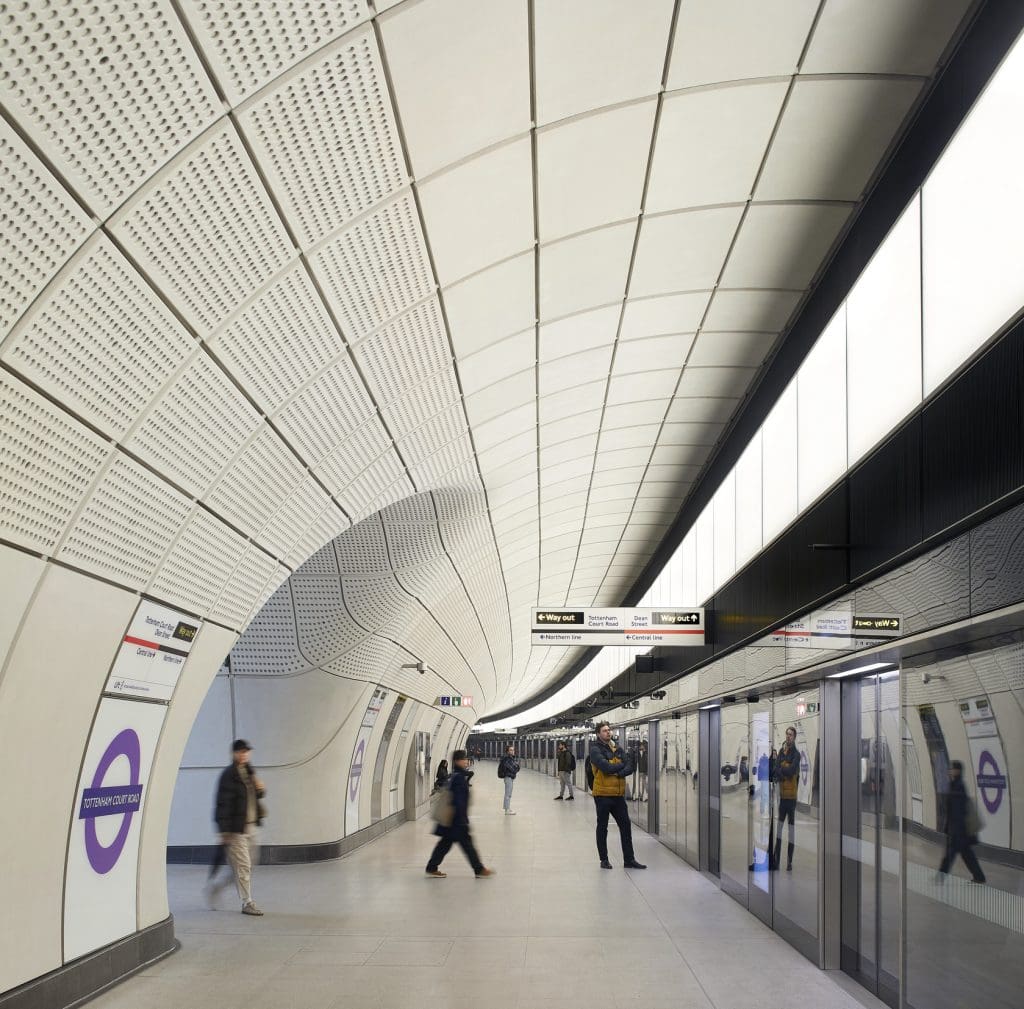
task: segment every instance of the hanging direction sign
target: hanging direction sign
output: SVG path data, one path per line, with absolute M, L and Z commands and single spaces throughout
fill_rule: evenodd
M 537 608 L 532 610 L 531 642 L 536 646 L 582 645 L 587 646 L 701 646 L 705 644 L 704 609 L 696 607 L 660 608 Z

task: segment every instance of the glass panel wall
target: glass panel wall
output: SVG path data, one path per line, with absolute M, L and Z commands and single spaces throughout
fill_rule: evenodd
M 718 770 L 721 805 L 721 887 L 746 906 L 747 902 L 747 880 L 751 858 L 748 816 L 749 798 L 749 750 L 747 704 L 743 702 L 724 706 L 721 711 L 721 765 Z
M 975 1005 L 993 1009 L 1020 1007 L 1024 981 L 1024 821 L 1018 796 L 1024 796 L 1024 643 L 1016 637 L 960 649 L 954 654 L 931 653 L 905 664 L 899 741 L 905 758 L 902 810 L 905 830 L 905 1005 L 911 1009 L 947 1009 Z
M 699 783 L 698 774 L 700 765 L 699 728 L 699 716 L 695 711 L 685 716 L 685 732 L 683 740 L 683 768 L 679 780 L 679 786 L 684 794 L 676 809 L 683 820 L 677 819 L 677 835 L 683 840 L 683 853 L 685 858 L 691 865 L 698 867 L 700 863 L 699 853 L 700 829 L 699 804 Z

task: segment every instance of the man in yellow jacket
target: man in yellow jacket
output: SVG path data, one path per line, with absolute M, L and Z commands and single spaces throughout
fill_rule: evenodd
M 597 727 L 597 738 L 590 746 L 590 763 L 593 774 L 592 794 L 594 798 L 597 816 L 596 839 L 601 868 L 608 869 L 614 868 L 608 859 L 607 838 L 609 816 L 613 817 L 618 825 L 625 868 L 642 869 L 647 867 L 637 861 L 634 854 L 629 816 L 624 796 L 626 780 L 633 772 L 633 761 L 629 752 L 618 747 L 611 737 L 611 728 L 608 722 L 600 722 Z

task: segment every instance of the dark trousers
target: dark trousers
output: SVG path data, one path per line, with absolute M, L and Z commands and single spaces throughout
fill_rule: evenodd
M 439 840 L 434 849 L 427 864 L 426 871 L 432 872 L 437 870 L 444 858 L 456 843 L 461 847 L 475 873 L 481 872 L 484 866 L 475 848 L 468 827 L 457 834 L 443 837 Z
M 596 840 L 599 856 L 602 861 L 608 860 L 607 837 L 609 816 L 613 817 L 618 825 L 624 862 L 635 861 L 631 830 L 631 824 L 624 796 L 593 796 L 597 815 Z
M 796 799 L 790 799 L 780 798 L 778 812 L 777 830 L 774 854 L 774 868 L 778 868 L 781 863 L 782 827 L 788 818 L 789 824 L 787 854 L 787 866 L 791 868 L 795 844 L 795 817 Z
M 226 845 L 220 844 L 215 848 L 208 873 L 208 879 L 212 879 L 216 874 L 220 868 L 227 864 L 227 849 Z
M 959 854 L 976 882 L 985 882 L 986 878 L 974 852 L 971 843 L 965 835 L 948 835 L 946 851 L 939 868 L 940 872 L 947 873 L 958 854 Z

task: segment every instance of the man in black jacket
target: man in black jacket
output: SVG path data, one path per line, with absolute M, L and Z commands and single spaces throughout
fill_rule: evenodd
M 249 761 L 251 745 L 242 738 L 232 744 L 233 762 L 220 775 L 216 794 L 215 817 L 222 844 L 226 847 L 229 861 L 234 871 L 238 890 L 242 903 L 242 914 L 261 917 L 264 913 L 253 902 L 251 892 L 251 840 L 256 827 L 261 825 L 264 813 L 261 802 L 266 790 Z M 217 891 L 211 888 L 211 902 Z
M 504 779 L 504 789 L 503 808 L 506 815 L 516 815 L 510 807 L 514 780 L 520 769 L 520 763 L 516 760 L 514 746 L 508 745 L 505 754 L 499 761 L 498 777 Z
M 470 833 L 468 813 L 469 799 L 469 785 L 467 775 L 469 760 L 465 750 L 455 750 L 452 756 L 453 772 L 448 783 L 452 806 L 450 823 L 437 822 L 434 832 L 440 839 L 433 850 L 426 868 L 426 875 L 442 879 L 447 875 L 439 869 L 441 863 L 454 844 L 459 844 L 478 878 L 485 878 L 494 875 L 494 871 L 484 866 L 476 850 Z
M 941 796 L 944 830 L 946 837 L 946 851 L 939 868 L 940 874 L 946 874 L 959 853 L 972 876 L 972 882 L 982 884 L 987 881 L 972 847 L 979 841 L 968 825 L 968 808 L 971 801 L 966 791 L 962 778 L 963 763 L 955 759 L 949 766 L 949 789 Z
M 564 800 L 564 793 L 567 786 L 569 791 L 568 800 L 574 801 L 574 792 L 572 778 L 572 773 L 576 766 L 575 757 L 564 742 L 560 742 L 558 746 L 557 767 L 560 784 L 560 790 L 559 795 L 555 797 L 556 801 Z

